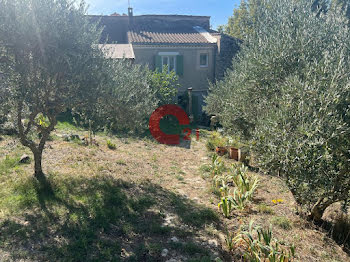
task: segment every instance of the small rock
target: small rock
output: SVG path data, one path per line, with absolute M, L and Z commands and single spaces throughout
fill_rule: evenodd
M 173 258 L 166 261 L 167 262 L 177 262 L 181 260 L 177 260 Z
M 179 242 L 178 238 L 177 237 L 173 237 L 172 236 L 171 241 L 175 243 Z
M 213 247 L 217 247 L 218 245 L 217 240 L 213 239 L 211 240 L 210 241 L 209 239 L 208 244 Z
M 30 161 L 30 157 L 27 155 L 25 154 L 21 156 L 19 163 L 23 164 L 31 162 Z
M 166 257 L 168 255 L 169 251 L 168 249 L 163 249 L 161 253 L 162 258 L 163 257 Z

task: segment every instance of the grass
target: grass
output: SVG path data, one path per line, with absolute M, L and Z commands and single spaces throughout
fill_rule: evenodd
M 14 156 L 10 156 L 6 155 L 4 159 L 0 161 L 0 175 L 4 175 L 9 173 L 11 170 L 20 166 L 19 162 L 20 158 L 20 156 L 18 155 Z
M 58 121 L 57 125 L 56 126 L 56 130 L 69 132 L 74 131 L 81 131 L 83 130 L 70 122 L 64 121 Z
M 119 159 L 121 160 L 117 160 L 116 163 L 118 165 L 123 166 L 127 166 L 127 163 L 123 160 Z
M 11 219 L 5 219 L 0 225 L 0 247 L 11 252 L 12 259 L 30 258 L 28 259 L 57 261 L 63 258 L 67 258 L 71 261 L 79 261 L 83 256 L 87 261 L 92 261 L 97 258 L 101 261 L 118 261 L 121 248 L 131 240 L 137 244 L 138 248 L 133 255 L 129 257 L 129 261 L 140 261 L 144 259 L 156 259 L 159 255 L 160 246 L 157 239 L 161 237 L 169 238 L 172 232 L 180 232 L 184 229 L 162 226 L 163 215 L 159 212 L 149 212 L 150 209 L 160 207 L 156 199 L 162 200 L 162 208 L 171 207 L 172 211 L 179 216 L 183 224 L 193 227 L 202 227 L 208 222 L 212 222 L 217 218 L 212 212 L 194 205 L 188 201 L 151 183 L 135 185 L 108 177 L 100 176 L 87 180 L 83 177 L 72 178 L 59 174 L 50 174 L 49 179 L 54 195 L 48 195 L 44 192 L 38 191 L 35 179 L 28 179 L 17 185 L 13 180 L 9 182 L 12 186 L 7 198 L 2 200 L 2 209 L 11 206 L 10 214 L 23 212 L 23 220 L 27 224 Z M 182 249 L 186 253 L 193 252 L 207 256 L 208 251 L 194 244 L 185 244 Z M 27 245 L 38 243 L 38 239 L 46 239 L 40 245 L 41 253 L 25 252 Z M 38 210 L 34 213 L 26 213 L 31 210 Z M 191 236 L 191 232 L 187 232 L 187 236 Z
M 271 223 L 274 225 L 279 227 L 285 230 L 290 230 L 292 229 L 292 225 L 291 221 L 287 218 L 282 216 L 276 216 L 271 219 Z
M 274 214 L 274 212 L 272 208 L 264 203 L 260 204 L 257 207 L 259 212 L 265 214 Z
M 1 176 L 0 191 L 0 256 L 4 252 L 10 255 L 10 260 L 59 261 L 65 260 L 74 261 L 106 261 L 121 261 L 121 252 L 127 254 L 123 261 L 157 261 L 163 248 L 172 248 L 167 240 L 175 235 L 186 238 L 189 242 L 180 249 L 197 261 L 211 253 L 195 241 L 195 232 L 209 224 L 214 224 L 218 222 L 217 216 L 212 210 L 195 203 L 150 181 L 128 181 L 105 174 L 112 162 L 91 165 L 99 152 L 95 148 L 83 147 L 75 147 L 73 143 L 62 143 L 56 140 L 52 143 L 61 144 L 81 154 L 77 154 L 72 152 L 65 166 L 74 170 L 74 176 L 69 172 L 48 172 L 47 177 L 51 188 L 52 194 L 42 190 L 32 175 L 32 165 L 22 165 L 18 163 L 20 153 L 8 155 L 0 161 L 0 172 Z M 174 214 L 180 222 L 164 225 L 163 221 L 168 213 Z M 120 167 L 126 167 L 131 163 L 124 159 L 118 159 L 113 162 Z M 85 163 L 93 172 L 93 176 L 86 176 L 83 172 Z M 30 246 L 37 252 L 31 252 L 26 246 Z M 57 155 L 54 161 L 58 162 Z

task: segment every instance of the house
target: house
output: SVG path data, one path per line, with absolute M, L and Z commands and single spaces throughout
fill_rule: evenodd
M 210 16 L 168 15 L 147 15 L 133 16 L 133 8 L 128 8 L 128 15 L 122 15 L 114 14 L 110 16 L 89 16 L 94 21 L 99 21 L 104 27 L 101 43 L 105 44 L 103 47 L 109 50 L 109 56 L 115 58 L 122 58 L 133 59 L 134 63 L 148 65 L 150 69 L 157 69 L 161 70 L 164 65 L 168 65 L 168 70 L 174 70 L 179 77 L 180 84 L 179 95 L 186 93 L 188 88 L 192 88 L 193 96 L 193 110 L 196 115 L 201 115 L 204 96 L 208 93 L 209 83 L 223 77 L 225 71 L 231 64 L 232 58 L 239 48 L 239 44 L 238 40 L 210 29 Z

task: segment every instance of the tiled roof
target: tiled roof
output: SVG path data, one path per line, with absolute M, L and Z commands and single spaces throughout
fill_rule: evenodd
M 209 44 L 211 43 L 205 35 L 192 27 L 193 26 L 176 26 L 176 24 L 171 25 L 167 24 L 163 25 L 152 24 L 147 26 L 145 24 L 144 26 L 140 25 L 132 27 L 128 32 L 127 35 L 129 43 L 136 44 Z
M 106 44 L 104 45 L 99 45 L 106 57 L 116 59 L 121 58 L 134 59 L 135 57 L 133 49 L 131 44 Z
M 140 16 L 134 16 L 130 17 L 126 16 L 90 16 L 91 21 L 99 21 L 104 28 L 102 36 L 101 43 L 116 44 L 143 44 L 147 45 L 158 44 L 173 44 L 196 45 L 201 45 L 214 44 L 212 36 L 216 35 L 210 29 L 210 17 L 202 16 L 168 15 L 144 15 Z M 205 31 L 197 30 L 200 28 Z

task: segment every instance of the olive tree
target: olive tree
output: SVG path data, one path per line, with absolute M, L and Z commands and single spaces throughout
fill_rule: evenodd
M 132 134 L 137 135 L 144 134 L 148 129 L 149 118 L 153 111 L 160 105 L 171 104 L 175 102 L 179 87 L 178 78 L 175 72 L 169 72 L 165 66 L 161 72 L 157 71 L 153 71 L 146 67 L 135 64 L 126 59 L 108 60 L 108 69 L 113 77 L 108 84 L 104 87 L 95 103 L 87 107 L 78 107 L 73 113 L 79 116 L 77 118 L 82 120 L 82 124 L 87 125 L 89 122 L 94 130 L 102 130 L 117 133 Z M 118 74 L 113 74 L 113 72 L 118 72 Z
M 116 59 L 118 60 L 109 59 L 106 63 L 109 65 L 104 70 L 109 72 L 110 77 L 109 82 L 105 84 L 99 93 L 99 95 L 94 103 L 87 105 L 76 107 L 74 111 L 84 123 L 91 122 L 93 130 L 102 130 L 116 133 L 133 134 L 143 134 L 148 128 L 148 121 L 151 114 L 157 107 L 159 100 L 156 90 L 150 86 L 149 76 L 150 72 L 147 67 L 136 65 L 126 59 Z
M 97 25 L 92 25 L 85 16 L 86 8 L 83 2 L 79 3 L 68 0 L 0 0 L 0 58 L 1 64 L 0 71 L 7 79 L 9 89 L 9 98 L 12 102 L 20 140 L 23 145 L 30 148 L 33 153 L 35 162 L 35 177 L 40 181 L 45 181 L 45 176 L 42 170 L 42 154 L 46 143 L 57 122 L 56 118 L 58 114 L 76 106 L 86 103 L 95 99 L 97 91 L 108 81 L 108 76 L 103 69 L 105 64 L 105 60 L 101 52 L 97 47 L 101 32 Z
M 212 86 L 210 94 L 207 99 L 207 113 L 219 115 L 223 125 L 228 132 L 241 134 L 245 139 L 250 140 L 259 165 L 269 172 L 283 176 L 299 204 L 307 208 L 312 219 L 320 220 L 326 208 L 333 203 L 342 201 L 345 205 L 349 199 L 350 181 L 349 151 L 350 145 L 350 37 L 347 19 L 339 8 L 330 9 L 327 13 L 318 11 L 310 0 L 264 0 L 258 14 L 254 32 L 246 39 L 238 56 L 234 61 L 233 70 L 227 72 L 226 78 Z

